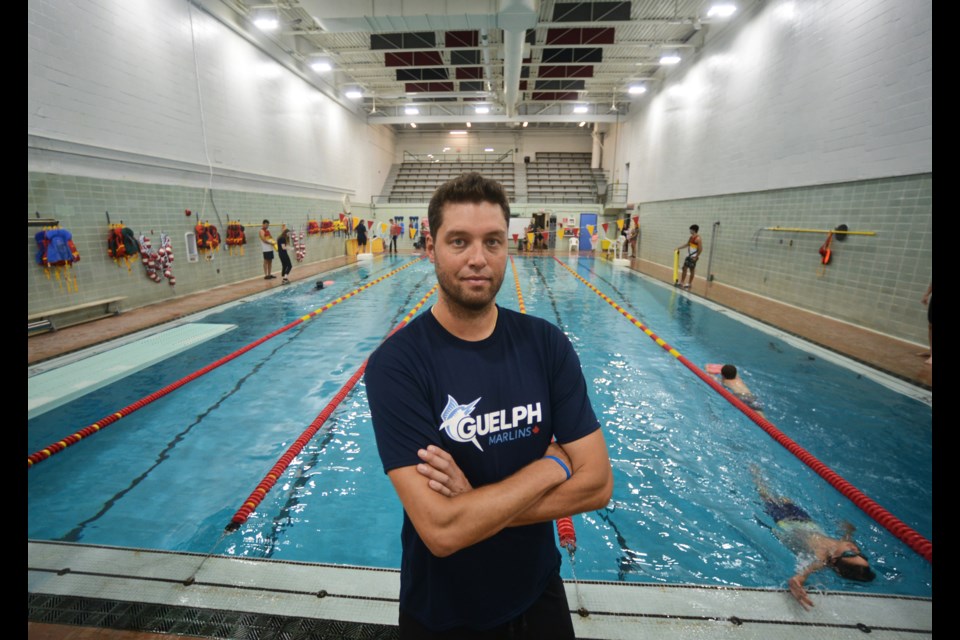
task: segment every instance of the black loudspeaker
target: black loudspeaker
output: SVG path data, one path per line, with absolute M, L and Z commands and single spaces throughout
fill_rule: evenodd
M 524 156 L 524 162 L 525 164 L 529 164 L 531 160 L 530 161 L 530 156 Z

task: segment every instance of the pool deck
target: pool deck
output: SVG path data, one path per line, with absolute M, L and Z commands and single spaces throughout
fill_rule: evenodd
M 28 541 L 28 637 L 34 640 L 156 640 L 173 637 L 192 638 L 396 638 L 398 575 L 396 571 L 332 566 L 36 541 Z M 815 609 L 803 612 L 785 590 L 566 581 L 571 611 L 584 610 L 587 615 L 573 615 L 577 638 L 616 639 L 655 638 L 756 639 L 862 638 L 865 633 L 878 640 L 933 638 L 932 599 L 841 593 L 814 593 Z M 900 340 L 726 286 L 697 279 L 688 295 L 698 296 L 932 392 L 932 366 L 924 364 L 924 346 Z M 257 278 L 28 338 L 28 377 L 33 366 L 280 286 L 280 280 Z M 354 261 L 351 257 L 294 267 L 291 281 L 305 280 Z M 630 267 L 669 284 L 673 272 L 666 268 L 634 259 Z
M 29 542 L 28 547 L 28 606 L 33 638 L 65 639 L 71 636 L 54 635 L 55 628 L 104 626 L 88 637 L 144 639 L 163 633 L 188 637 L 229 638 L 397 638 L 399 571 L 170 552 L 52 542 Z M 583 581 L 566 581 L 567 597 L 578 639 L 631 640 L 635 638 L 745 640 L 792 640 L 861 638 L 866 634 L 881 640 L 932 638 L 932 599 L 845 593 L 811 592 L 814 608 L 805 612 L 784 590 Z M 106 634 L 126 630 L 127 636 Z

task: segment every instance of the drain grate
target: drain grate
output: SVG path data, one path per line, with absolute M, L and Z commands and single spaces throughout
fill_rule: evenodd
M 367 640 L 396 640 L 399 636 L 397 627 L 393 626 L 335 620 L 307 619 L 274 615 L 145 603 L 125 602 L 83 597 L 28 593 L 28 620 L 33 622 L 143 632 L 188 635 L 212 638 L 261 640 L 313 640 L 324 638 Z

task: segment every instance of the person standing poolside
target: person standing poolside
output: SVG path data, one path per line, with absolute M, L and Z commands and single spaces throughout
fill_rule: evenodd
M 630 258 L 636 258 L 637 244 L 639 233 L 639 226 L 636 224 L 632 224 L 629 229 L 627 235 L 627 246 Z
M 689 239 L 683 244 L 676 248 L 675 252 L 687 247 L 687 255 L 683 263 L 681 276 L 677 285 L 685 289 L 690 289 L 693 281 L 696 265 L 702 251 L 702 241 L 700 235 L 698 234 L 699 226 L 695 224 L 689 227 L 690 235 Z M 686 278 L 689 271 L 689 279 Z M 686 279 L 686 284 L 683 283 Z
M 265 276 L 264 279 L 276 279 L 272 272 L 272 263 L 274 256 L 274 250 L 275 244 L 269 230 L 269 220 L 264 219 L 259 234 L 263 255 L 263 267 Z
M 433 195 L 428 208 L 430 231 L 425 253 L 434 266 L 439 287 L 438 302 L 384 341 L 368 360 L 364 378 L 380 460 L 403 505 L 399 637 L 441 639 L 574 638 L 573 626 L 563 584 L 552 520 L 604 507 L 610 499 L 614 480 L 601 428 L 591 404 L 577 354 L 563 331 L 545 320 L 498 306 L 494 301 L 504 279 L 507 262 L 509 207 L 505 193 L 498 183 L 471 172 L 443 184 Z
M 807 563 L 787 582 L 792 595 L 806 611 L 814 606 L 804 586 L 808 576 L 827 567 L 846 579 L 866 582 L 872 581 L 875 577 L 868 560 L 859 547 L 851 540 L 855 527 L 847 521 L 843 523 L 843 532 L 840 538 L 828 536 L 819 525 L 814 522 L 807 512 L 787 498 L 775 495 L 769 490 L 757 465 L 750 465 L 757 489 L 764 504 L 764 510 L 776 523 L 775 535 L 789 548 L 798 554 L 798 560 Z
M 395 221 L 391 224 L 390 233 L 390 242 L 388 252 L 397 253 L 397 241 L 400 234 L 400 227 Z
M 289 284 L 288 274 L 292 271 L 292 263 L 287 250 L 289 242 L 289 231 L 285 225 L 282 225 L 282 229 L 280 234 L 277 239 L 277 251 L 282 267 L 282 284 Z
M 357 254 L 366 253 L 367 237 L 367 230 L 364 221 L 360 220 L 355 230 L 357 235 Z

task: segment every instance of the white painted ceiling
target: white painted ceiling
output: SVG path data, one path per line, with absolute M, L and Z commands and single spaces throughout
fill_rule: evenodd
M 722 0 L 738 9 L 729 19 L 708 16 L 709 9 L 720 0 L 647 0 L 568 2 L 552 0 L 199 0 L 199 4 L 222 18 L 227 10 L 230 24 L 324 92 L 367 117 L 368 121 L 404 129 L 413 121 L 423 131 L 470 123 L 477 129 L 500 129 L 527 126 L 554 128 L 577 127 L 579 122 L 612 122 L 623 118 L 633 106 L 649 99 L 673 68 L 659 62 L 662 55 L 673 52 L 689 62 L 713 36 L 743 17 L 759 0 Z M 261 31 L 252 23 L 266 13 L 279 21 L 276 31 Z M 323 59 L 333 68 L 326 72 L 313 71 L 312 65 Z M 348 89 L 361 91 L 363 98 L 351 100 L 344 96 Z M 629 94 L 630 86 L 646 87 L 646 94 Z M 476 114 L 476 107 L 488 107 L 488 114 Z M 405 112 L 413 106 L 419 113 L 411 115 Z M 574 113 L 575 107 L 586 108 L 586 113 Z

